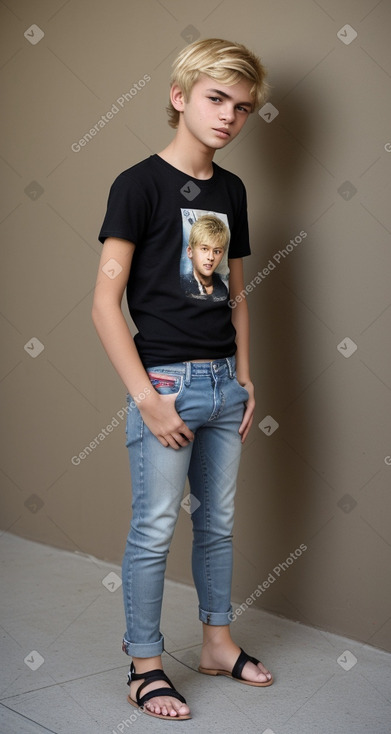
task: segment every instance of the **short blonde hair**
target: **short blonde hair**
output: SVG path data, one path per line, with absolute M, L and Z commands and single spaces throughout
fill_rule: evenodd
M 194 42 L 183 49 L 173 63 L 173 68 L 170 80 L 170 86 L 176 83 L 184 93 L 185 101 L 189 101 L 191 90 L 202 73 L 229 87 L 245 78 L 253 83 L 250 92 L 254 101 L 253 108 L 262 104 L 270 89 L 266 81 L 266 70 L 258 57 L 241 44 L 220 39 L 212 38 Z M 180 111 L 175 110 L 170 100 L 167 109 L 170 127 L 178 128 Z
M 206 244 L 212 240 L 220 247 L 225 250 L 228 244 L 230 237 L 229 230 L 222 220 L 213 215 L 201 215 L 191 227 L 188 244 L 192 251 L 196 245 Z

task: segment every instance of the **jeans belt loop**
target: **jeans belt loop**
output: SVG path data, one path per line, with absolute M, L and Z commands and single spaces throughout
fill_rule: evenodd
M 226 360 L 227 365 L 230 379 L 232 379 L 234 378 L 234 374 L 233 359 L 232 357 L 227 357 Z
M 189 361 L 187 362 L 185 362 L 185 384 L 187 387 L 190 386 L 191 380 L 191 362 Z

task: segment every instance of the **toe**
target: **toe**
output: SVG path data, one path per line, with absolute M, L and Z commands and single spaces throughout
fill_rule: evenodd
M 182 716 L 182 715 L 186 715 L 190 714 L 190 710 L 188 706 L 185 704 L 181 704 L 178 710 L 178 714 Z
M 156 699 L 153 703 L 151 698 L 151 700 L 145 704 L 150 712 L 156 714 L 168 717 L 174 717 L 178 716 L 186 715 L 190 713 L 189 708 L 185 705 L 175 700 L 162 700 Z
M 246 680 L 251 682 L 264 683 L 270 681 L 272 676 L 268 670 L 260 663 L 256 666 L 251 662 L 247 662 L 244 667 L 242 673 L 242 677 Z
M 257 667 L 259 668 L 261 675 L 261 681 L 264 680 L 268 681 L 272 679 L 272 675 L 268 669 L 261 663 L 259 663 Z
M 172 704 L 172 708 L 171 712 L 170 712 L 172 716 L 179 716 L 188 715 L 190 712 L 188 706 L 178 701 Z

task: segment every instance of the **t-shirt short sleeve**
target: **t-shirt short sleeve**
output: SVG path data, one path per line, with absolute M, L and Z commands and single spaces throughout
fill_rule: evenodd
M 247 202 L 246 189 L 240 180 L 241 197 L 238 197 L 239 203 L 232 228 L 229 248 L 228 251 L 228 258 L 232 259 L 244 257 L 250 255 L 251 253 L 249 238 L 249 231 L 247 211 Z
M 126 170 L 116 178 L 110 189 L 107 205 L 107 211 L 99 235 L 99 241 L 103 244 L 108 237 L 114 237 L 127 240 L 136 245 L 143 240 L 148 224 L 149 204 L 138 182 L 133 179 Z

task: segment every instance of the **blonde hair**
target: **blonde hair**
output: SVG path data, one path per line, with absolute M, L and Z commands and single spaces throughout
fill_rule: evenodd
M 240 43 L 232 42 L 221 39 L 212 38 L 194 42 L 183 49 L 173 63 L 173 68 L 170 80 L 170 86 L 177 83 L 184 95 L 185 101 L 189 101 L 191 90 L 202 73 L 225 85 L 230 86 L 240 81 L 244 78 L 252 82 L 250 93 L 254 100 L 253 109 L 264 101 L 270 88 L 265 79 L 267 73 L 259 58 Z M 179 111 L 175 110 L 170 100 L 167 109 L 170 126 L 176 128 L 179 122 Z
M 193 250 L 196 245 L 204 244 L 212 240 L 220 247 L 225 250 L 228 244 L 230 237 L 229 230 L 222 220 L 215 216 L 211 215 L 203 215 L 196 220 L 190 231 L 188 245 Z

